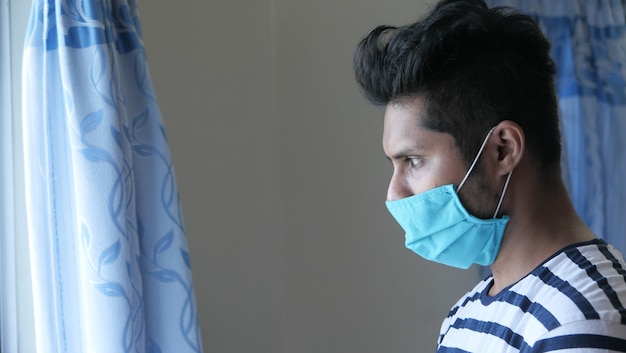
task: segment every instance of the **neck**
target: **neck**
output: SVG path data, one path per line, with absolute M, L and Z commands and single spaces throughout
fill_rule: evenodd
M 564 185 L 560 178 L 547 187 L 540 183 L 530 183 L 522 182 L 510 187 L 511 197 L 513 204 L 507 205 L 510 212 L 504 211 L 510 216 L 497 259 L 491 267 L 494 278 L 494 284 L 489 293 L 493 295 L 499 292 L 504 288 L 520 280 L 557 251 L 569 245 L 594 239 L 595 235 L 583 222 L 574 209 Z M 536 190 L 531 190 L 534 184 Z M 526 177 L 522 175 L 520 179 Z

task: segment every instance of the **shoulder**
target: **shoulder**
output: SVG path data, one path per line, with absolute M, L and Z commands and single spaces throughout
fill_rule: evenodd
M 524 292 L 528 296 L 541 303 L 555 315 L 561 318 L 562 323 L 587 319 L 598 319 L 609 320 L 626 323 L 626 264 L 622 256 L 616 249 L 602 241 L 597 240 L 568 247 L 559 252 L 543 264 L 538 267 L 523 280 L 518 283 L 517 290 Z
M 585 321 L 572 322 L 561 326 L 547 333 L 536 341 L 532 347 L 532 352 L 546 352 L 559 351 L 567 349 L 567 352 L 586 352 L 598 350 L 604 352 L 626 352 L 626 326 L 617 322 L 609 321 L 597 321 L 583 320 Z
M 562 249 L 518 282 L 493 297 L 486 295 L 492 278 L 485 279 L 456 303 L 442 324 L 438 346 L 463 348 L 467 351 L 479 351 L 487 346 L 490 351 L 500 351 L 512 348 L 520 349 L 540 345 L 546 349 L 537 352 L 550 351 L 549 347 L 565 347 L 575 341 L 578 347 L 595 347 L 603 341 L 619 347 L 626 347 L 626 265 L 622 256 L 611 246 L 599 240 L 575 245 Z M 476 347 L 470 345 L 472 341 Z
M 615 248 L 600 240 L 575 245 L 564 249 L 545 263 L 534 270 L 531 275 L 539 280 L 548 287 L 555 289 L 575 302 L 580 297 L 586 297 L 594 302 L 607 303 L 613 301 L 612 307 L 616 309 L 625 309 L 615 302 L 615 298 L 622 297 L 626 298 L 626 264 L 623 257 Z
M 626 352 L 626 264 L 622 255 L 612 246 L 602 241 L 595 241 L 576 245 L 564 249 L 532 272 L 520 286 L 533 303 L 540 305 L 554 320 L 555 325 L 550 328 L 533 343 L 533 351 L 541 352 L 562 349 L 599 349 L 607 349 L 611 351 Z

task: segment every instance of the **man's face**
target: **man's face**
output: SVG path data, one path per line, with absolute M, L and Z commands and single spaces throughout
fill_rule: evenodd
M 383 148 L 386 155 L 391 161 L 393 165 L 393 175 L 390 181 L 387 194 L 387 200 L 391 201 L 415 195 L 442 185 L 451 184 L 458 186 L 467 172 L 468 166 L 462 159 L 458 148 L 452 135 L 445 133 L 435 132 L 421 126 L 421 117 L 425 110 L 422 98 L 418 98 L 398 103 L 389 103 L 386 108 L 384 119 Z M 477 165 L 459 195 L 463 203 L 470 213 L 482 218 L 491 217 L 495 208 L 493 201 L 493 193 L 480 172 L 480 167 Z

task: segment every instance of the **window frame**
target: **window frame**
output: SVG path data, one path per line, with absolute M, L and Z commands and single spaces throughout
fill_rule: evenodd
M 21 117 L 22 103 L 21 80 L 23 48 L 30 11 L 32 5 L 30 1 L 16 0 L 0 0 L 0 352 L 36 352 L 34 336 L 34 319 L 26 218 Z

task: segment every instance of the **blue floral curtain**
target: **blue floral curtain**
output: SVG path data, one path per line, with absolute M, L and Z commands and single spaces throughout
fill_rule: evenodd
M 615 245 L 622 253 L 626 253 L 626 56 L 626 0 L 487 0 L 493 6 L 513 6 L 535 18 L 552 44 L 552 55 L 557 65 L 557 85 L 563 133 L 564 156 L 563 161 L 565 175 L 570 193 L 577 211 L 597 235 Z
M 37 351 L 45 352 L 202 352 L 189 257 L 174 174 L 166 137 L 148 73 L 135 0 L 34 0 L 24 52 L 23 85 L 24 140 L 29 237 L 33 285 Z

